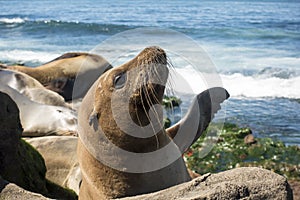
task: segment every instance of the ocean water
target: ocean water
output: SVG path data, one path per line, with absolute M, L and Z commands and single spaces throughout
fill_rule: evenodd
M 116 34 L 137 28 L 156 27 L 177 31 L 185 35 L 199 45 L 211 60 L 218 73 L 223 85 L 231 93 L 231 98 L 222 106 L 226 112 L 225 121 L 235 123 L 252 128 L 256 136 L 277 138 L 288 144 L 300 145 L 300 20 L 300 1 L 281 1 L 219 0 L 203 1 L 189 0 L 142 1 L 122 0 L 113 1 L 93 0 L 62 1 L 48 0 L 0 0 L 0 61 L 7 64 L 20 63 L 34 67 L 55 58 L 63 53 L 73 51 L 90 51 Z M 179 96 L 183 99 L 182 114 L 184 114 L 194 93 L 202 92 L 203 87 L 199 87 L 199 77 L 195 76 L 194 70 L 188 63 L 180 62 L 174 66 L 183 77 L 187 79 L 192 90 Z M 171 36 L 162 31 L 153 33 L 162 40 L 166 40 Z M 124 60 L 134 56 L 137 52 L 128 50 L 123 56 Z M 176 40 L 173 45 L 181 45 L 181 40 Z M 187 50 L 192 52 L 197 50 L 192 48 Z M 115 51 L 120 47 L 116 44 Z M 170 58 L 176 59 L 176 55 Z

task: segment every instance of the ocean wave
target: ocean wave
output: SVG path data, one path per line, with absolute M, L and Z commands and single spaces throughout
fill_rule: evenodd
M 24 34 L 33 35 L 41 35 L 45 34 L 46 35 L 50 33 L 61 34 L 75 34 L 73 33 L 80 34 L 98 34 L 109 35 L 134 28 L 133 26 L 113 24 L 90 23 L 75 21 L 70 21 L 52 20 L 46 19 L 48 20 L 33 20 L 26 18 L 16 17 L 11 18 L 0 18 L 0 29 L 5 29 L 7 25 L 15 24 L 14 27 L 18 27 L 18 31 L 22 31 Z M 13 31 L 10 26 L 9 25 L 10 31 Z
M 29 62 L 30 63 L 37 63 L 39 64 L 47 62 L 59 56 L 60 56 L 60 54 L 54 53 L 37 51 L 23 50 L 13 50 L 9 51 L 2 51 L 0 55 L 0 61 L 10 63 L 21 63 L 21 64 Z
M 171 84 L 176 92 L 185 93 L 199 93 L 206 89 L 211 84 L 210 81 L 215 81 L 215 77 L 219 76 L 222 86 L 227 89 L 232 97 L 237 98 L 279 98 L 300 99 L 300 95 L 299 91 L 300 85 L 300 74 L 292 70 L 271 68 L 264 69 L 259 72 L 251 74 L 244 74 L 239 72 L 222 74 L 223 73 L 212 75 L 198 72 L 190 66 L 185 67 L 175 69 L 175 74 L 171 74 Z M 13 50 L 11 51 L 5 51 L 0 53 L 0 61 L 3 61 L 11 63 L 35 63 L 40 64 L 45 63 L 61 55 L 53 52 L 47 52 L 23 50 Z
M 232 97 L 240 97 L 261 98 L 268 97 L 281 98 L 281 97 L 294 99 L 296 98 L 300 98 L 299 87 L 300 89 L 300 76 L 289 78 L 269 77 L 245 76 L 240 73 L 236 73 L 231 75 L 220 75 L 223 82 L 224 87 L 228 90 Z
M 235 98 L 281 98 L 298 99 L 300 98 L 300 94 L 299 90 L 300 86 L 300 76 L 292 76 L 288 78 L 286 77 L 282 78 L 278 77 L 270 76 L 245 75 L 241 73 L 234 73 L 232 74 L 219 74 L 223 87 L 227 89 L 231 96 Z M 214 79 L 210 78 L 211 76 L 203 73 L 197 72 L 189 67 L 181 69 L 176 69 L 177 73 L 178 73 L 183 77 L 190 88 L 189 92 L 193 90 L 193 93 L 199 93 L 208 87 L 210 81 L 215 81 Z M 179 92 L 185 93 L 187 89 L 178 87 L 178 89 L 174 88 Z M 178 80 L 173 80 L 174 83 Z
M 295 77 L 300 76 L 300 70 L 294 70 L 287 68 L 270 67 L 266 67 L 257 73 L 257 76 L 261 78 L 266 78 L 275 77 L 283 79 L 287 79 Z
M 28 21 L 28 18 L 24 18 L 18 17 L 10 18 L 2 17 L 4 18 L 0 18 L 0 23 L 7 24 L 15 24 L 24 23 L 27 19 Z

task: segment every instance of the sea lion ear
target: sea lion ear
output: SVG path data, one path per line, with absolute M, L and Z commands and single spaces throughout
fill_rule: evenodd
M 229 93 L 223 88 L 219 87 L 215 87 L 206 90 L 196 96 L 185 117 L 176 124 L 166 130 L 167 133 L 174 141 L 183 152 L 187 150 L 202 134 L 206 129 L 213 118 L 215 113 L 221 108 L 220 104 L 225 100 L 229 98 Z M 177 133 L 180 128 L 188 130 L 183 130 L 187 137 L 189 137 L 188 133 L 189 134 L 194 137 L 191 143 L 187 143 L 186 141 L 177 141 L 175 137 Z M 195 120 L 199 121 L 196 136 L 195 133 L 190 133 L 189 129 L 189 120 Z M 198 108 L 200 113 L 195 113 L 195 108 L 199 107 Z M 199 118 L 200 119 L 194 119 Z
M 90 115 L 89 118 L 89 124 L 91 127 L 92 125 L 95 131 L 98 129 L 98 121 L 100 117 L 100 113 L 99 112 L 95 110 L 95 107 L 93 111 Z

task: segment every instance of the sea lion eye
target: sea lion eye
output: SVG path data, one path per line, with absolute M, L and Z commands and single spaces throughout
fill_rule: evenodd
M 124 86 L 126 82 L 126 73 L 123 73 L 123 72 L 115 76 L 114 81 L 114 86 L 116 89 L 120 89 L 120 88 L 124 87 Z

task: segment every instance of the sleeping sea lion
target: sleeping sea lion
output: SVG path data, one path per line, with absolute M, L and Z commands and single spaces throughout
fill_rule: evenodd
M 34 68 L 30 67 L 15 65 L 17 66 L 6 66 L 6 68 L 19 71 L 29 75 L 39 81 L 43 85 L 47 88 L 56 92 L 63 96 L 66 101 L 74 99 L 81 98 L 85 95 L 87 91 L 99 76 L 112 67 L 104 58 L 98 55 L 86 53 L 67 53 L 43 65 Z M 75 86 L 75 78 L 77 84 Z
M 54 135 L 77 135 L 77 115 L 73 110 L 66 107 L 49 105 L 41 104 L 33 101 L 21 94 L 16 90 L 8 86 L 9 85 L 0 84 L 0 91 L 9 95 L 16 103 L 20 111 L 20 117 L 22 126 L 24 130 L 22 136 L 26 136 L 33 137 L 37 136 Z
M 64 98 L 55 92 L 52 91 L 45 88 L 41 83 L 30 76 L 21 72 L 16 71 L 7 69 L 0 69 L 0 84 L 3 84 L 8 86 L 12 88 L 29 98 L 29 99 L 38 103 L 57 106 L 71 107 L 70 105 L 65 102 Z

